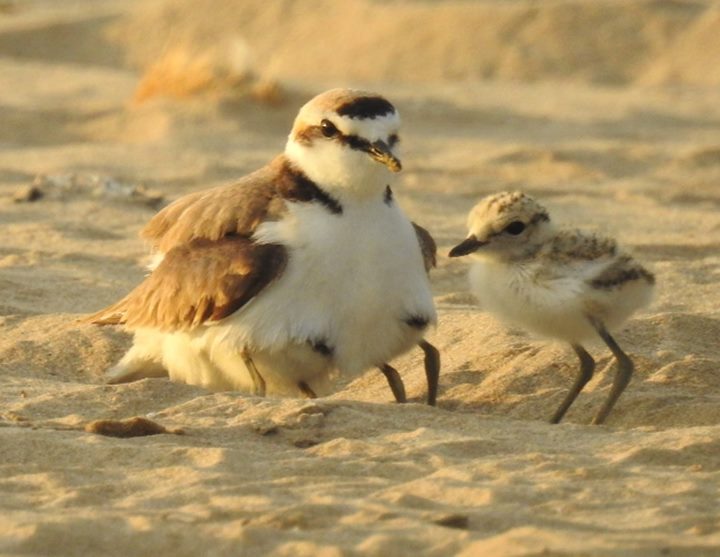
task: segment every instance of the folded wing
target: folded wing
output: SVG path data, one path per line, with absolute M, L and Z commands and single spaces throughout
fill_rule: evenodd
M 436 266 L 436 257 L 437 249 L 435 241 L 427 230 L 413 222 L 412 222 L 420 247 L 424 262 L 426 273 Z
M 101 325 L 124 324 L 131 328 L 151 327 L 161 330 L 185 330 L 194 328 L 204 323 L 223 319 L 241 308 L 281 275 L 287 261 L 287 255 L 284 247 L 272 244 L 257 244 L 246 238 L 237 236 L 229 236 L 218 240 L 200 238 L 175 247 L 168 251 L 160 265 L 137 287 L 119 302 L 89 317 L 87 321 Z

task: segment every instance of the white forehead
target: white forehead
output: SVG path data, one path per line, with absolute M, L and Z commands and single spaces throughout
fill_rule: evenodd
M 350 118 L 346 116 L 339 116 L 336 114 L 330 119 L 344 135 L 357 135 L 370 140 L 381 139 L 385 139 L 390 134 L 398 132 L 400 127 L 400 115 L 396 112 L 373 118 Z

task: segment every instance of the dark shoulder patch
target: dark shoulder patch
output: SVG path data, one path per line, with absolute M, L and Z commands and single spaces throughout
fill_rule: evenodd
M 282 198 L 292 201 L 309 202 L 316 201 L 320 203 L 333 214 L 339 215 L 343 213 L 343 208 L 341 204 L 327 192 L 321 188 L 301 172 L 295 168 L 287 161 L 280 174 L 278 185 Z
M 610 290 L 621 287 L 630 282 L 641 280 L 645 281 L 649 285 L 655 285 L 655 276 L 627 255 L 622 255 L 595 277 L 588 281 L 590 285 L 594 288 L 602 290 Z
M 378 96 L 367 96 L 354 99 L 343 104 L 337 109 L 337 113 L 342 116 L 347 116 L 350 118 L 371 119 L 395 113 L 395 108 L 391 103 L 382 97 Z

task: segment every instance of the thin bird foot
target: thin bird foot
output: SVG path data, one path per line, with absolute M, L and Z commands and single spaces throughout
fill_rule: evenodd
M 379 368 L 380 370 L 385 376 L 395 398 L 398 403 L 406 403 L 407 401 L 406 393 L 402 379 L 396 369 L 384 362 Z
M 580 361 L 580 367 L 578 374 L 574 383 L 564 400 L 558 408 L 549 423 L 555 424 L 559 423 L 578 395 L 593 375 L 595 367 L 595 362 L 591 355 L 580 345 L 574 344 L 572 346 L 576 353 Z
M 591 322 L 596 329 L 599 335 L 610 349 L 615 357 L 617 362 L 617 369 L 609 395 L 602 407 L 593 419 L 591 424 L 596 425 L 603 424 L 617 401 L 629 383 L 631 379 L 634 369 L 634 364 L 627 354 L 623 351 L 601 322 L 596 320 L 591 320 Z
M 301 392 L 309 399 L 313 399 L 318 398 L 316 394 L 310 386 L 304 381 L 300 381 L 297 385 Z
M 428 387 L 427 402 L 428 405 L 435 406 L 437 397 L 441 364 L 439 351 L 427 341 L 423 340 L 417 344 L 425 353 L 424 363 Z
M 245 364 L 253 382 L 254 388 L 253 394 L 257 396 L 264 397 L 266 393 L 266 383 L 258 371 L 252 359 L 245 351 L 242 355 Z

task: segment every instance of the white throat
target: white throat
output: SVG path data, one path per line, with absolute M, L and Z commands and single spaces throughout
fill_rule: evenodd
M 289 160 L 293 163 L 312 181 L 339 201 L 350 201 L 354 199 L 365 199 L 383 194 L 387 186 L 392 186 L 396 180 L 396 175 L 385 166 L 374 160 L 366 153 L 329 142 L 317 142 L 309 146 L 300 144 L 291 138 L 287 142 L 285 153 Z

